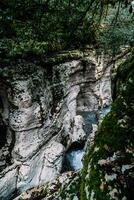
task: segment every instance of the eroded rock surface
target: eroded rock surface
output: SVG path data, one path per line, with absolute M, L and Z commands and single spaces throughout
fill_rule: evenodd
M 94 120 L 89 123 L 87 121 L 87 113 L 94 113 L 95 119 L 97 119 L 98 111 L 104 107 L 108 107 L 111 102 L 110 66 L 106 68 L 106 60 L 102 57 L 97 58 L 94 54 L 87 53 L 80 59 L 74 60 L 57 65 L 47 66 L 37 66 L 32 63 L 23 63 L 7 68 L 0 69 L 0 124 L 1 128 L 0 136 L 2 139 L 0 145 L 0 168 L 1 172 L 0 177 L 0 192 L 0 198 L 4 200 L 12 197 L 16 191 L 20 193 L 30 188 L 44 183 L 53 179 L 63 171 L 63 161 L 67 151 L 75 144 L 77 147 L 83 143 L 84 144 L 93 128 L 97 124 L 97 120 Z

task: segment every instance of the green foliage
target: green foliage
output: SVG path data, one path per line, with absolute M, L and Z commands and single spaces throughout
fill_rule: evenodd
M 0 33 L 0 45 L 1 63 L 3 60 L 7 61 L 11 61 L 12 58 L 24 57 L 28 55 L 33 56 L 45 55 L 50 52 L 55 52 L 67 49 L 84 47 L 88 44 L 96 44 L 96 34 L 100 34 L 95 31 L 99 29 L 100 21 L 106 13 L 107 4 L 113 4 L 117 1 L 99 0 L 58 0 L 23 0 L 25 1 L 17 0 L 6 0 L 4 1 L 0 0 L 0 24 L 1 28 Z M 108 37 L 107 35 L 103 40 L 105 42 Z M 113 42 L 107 41 L 111 44 Z M 121 28 L 119 32 L 121 34 Z M 102 35 L 110 34 L 108 33 Z
M 110 50 L 111 51 L 113 55 L 117 55 L 117 53 L 119 53 L 121 49 L 122 48 L 127 45 L 128 46 L 134 46 L 134 27 L 133 14 L 130 14 L 128 8 L 121 7 L 114 8 L 116 9 L 111 8 L 109 11 L 106 19 L 103 19 L 102 23 L 102 27 L 100 32 L 99 33 L 99 42 L 101 43 L 102 47 L 106 52 Z
M 28 53 L 35 54 L 43 54 L 49 51 L 58 51 L 65 48 L 66 46 L 70 47 L 77 44 L 78 45 L 85 40 L 86 28 L 89 33 L 89 27 L 86 25 L 89 23 L 88 20 L 84 21 L 84 18 L 87 15 L 85 11 L 88 5 L 88 1 L 84 0 L 84 2 L 78 1 L 74 1 L 64 0 L 60 1 L 54 0 L 33 0 L 23 0 L 25 1 L 18 0 L 6 1 L 0 1 L 1 8 L 0 11 L 1 16 L 0 21 L 1 29 L 0 33 L 1 41 L 0 39 L 1 52 L 2 56 L 9 57 L 24 55 Z M 85 24 L 80 24 L 81 27 L 78 28 L 80 22 Z M 83 18 L 79 23 L 81 17 Z M 76 23 L 78 24 L 76 27 Z

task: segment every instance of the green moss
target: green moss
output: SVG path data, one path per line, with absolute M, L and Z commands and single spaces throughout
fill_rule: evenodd
M 130 73 L 134 66 L 134 56 L 133 56 L 128 59 L 122 64 L 121 65 L 117 70 L 117 75 L 115 75 L 119 78 L 121 79 L 119 80 L 125 80 L 127 77 L 129 73 Z
M 80 185 L 80 174 L 78 173 L 74 175 L 69 182 L 70 183 L 65 184 L 63 188 L 61 185 L 60 196 L 61 200 L 70 199 L 68 200 L 73 200 L 76 195 L 79 199 L 79 195 L 80 187 L 79 189 Z
M 117 74 L 118 80 L 116 83 L 116 92 L 117 90 L 116 99 L 112 106 L 111 112 L 107 115 L 103 121 L 99 130 L 95 138 L 94 144 L 90 146 L 86 155 L 83 162 L 84 166 L 82 170 L 81 180 L 81 184 L 80 199 L 83 200 L 97 199 L 98 200 L 104 200 L 114 199 L 110 196 L 110 192 L 113 189 L 117 190 L 117 194 L 114 195 L 119 199 L 122 199 L 125 195 L 127 198 L 131 186 L 125 186 L 126 184 L 127 175 L 122 173 L 121 168 L 123 164 L 132 164 L 134 158 L 132 149 L 134 148 L 134 125 L 133 121 L 134 117 L 134 71 L 134 57 L 132 57 L 121 66 L 118 70 Z M 115 175 L 118 177 L 110 181 L 106 181 L 105 175 L 117 174 Z M 99 162 L 101 160 L 107 163 L 100 166 Z M 110 157 L 116 160 L 109 161 Z M 116 159 L 112 156 L 117 154 Z M 120 180 L 123 176 L 124 182 Z M 88 186 L 88 191 L 85 190 Z

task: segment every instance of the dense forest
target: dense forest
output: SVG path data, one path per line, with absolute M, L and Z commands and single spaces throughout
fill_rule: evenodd
M 132 46 L 134 41 L 134 28 L 133 15 L 131 1 L 127 0 L 112 1 L 108 0 L 59 0 L 23 0 L 25 1 L 17 0 L 6 0 L 4 1 L 0 0 L 0 14 L 1 12 L 0 24 L 1 28 L 0 33 L 0 44 L 1 62 L 9 62 L 13 59 L 20 58 L 45 56 L 51 53 L 69 49 L 84 48 L 88 45 L 93 45 L 97 48 L 105 50 L 111 50 L 115 54 L 123 45 Z

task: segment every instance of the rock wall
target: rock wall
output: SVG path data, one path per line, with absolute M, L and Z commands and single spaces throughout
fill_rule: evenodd
M 106 59 L 102 56 L 96 57 L 95 53 L 88 53 L 86 52 L 80 59 L 64 62 L 60 64 L 39 66 L 32 63 L 19 63 L 13 66 L 6 67 L 0 70 L 0 154 L 0 199 L 5 200 L 12 198 L 15 194 L 20 193 L 28 189 L 52 180 L 62 172 L 64 166 L 63 163 L 66 153 L 73 145 L 78 147 L 85 143 L 89 136 L 93 126 L 94 126 L 94 122 L 87 123 L 87 113 L 93 113 L 97 119 L 100 110 L 109 106 L 111 102 L 111 91 L 110 74 L 111 66 L 105 67 L 107 66 Z

